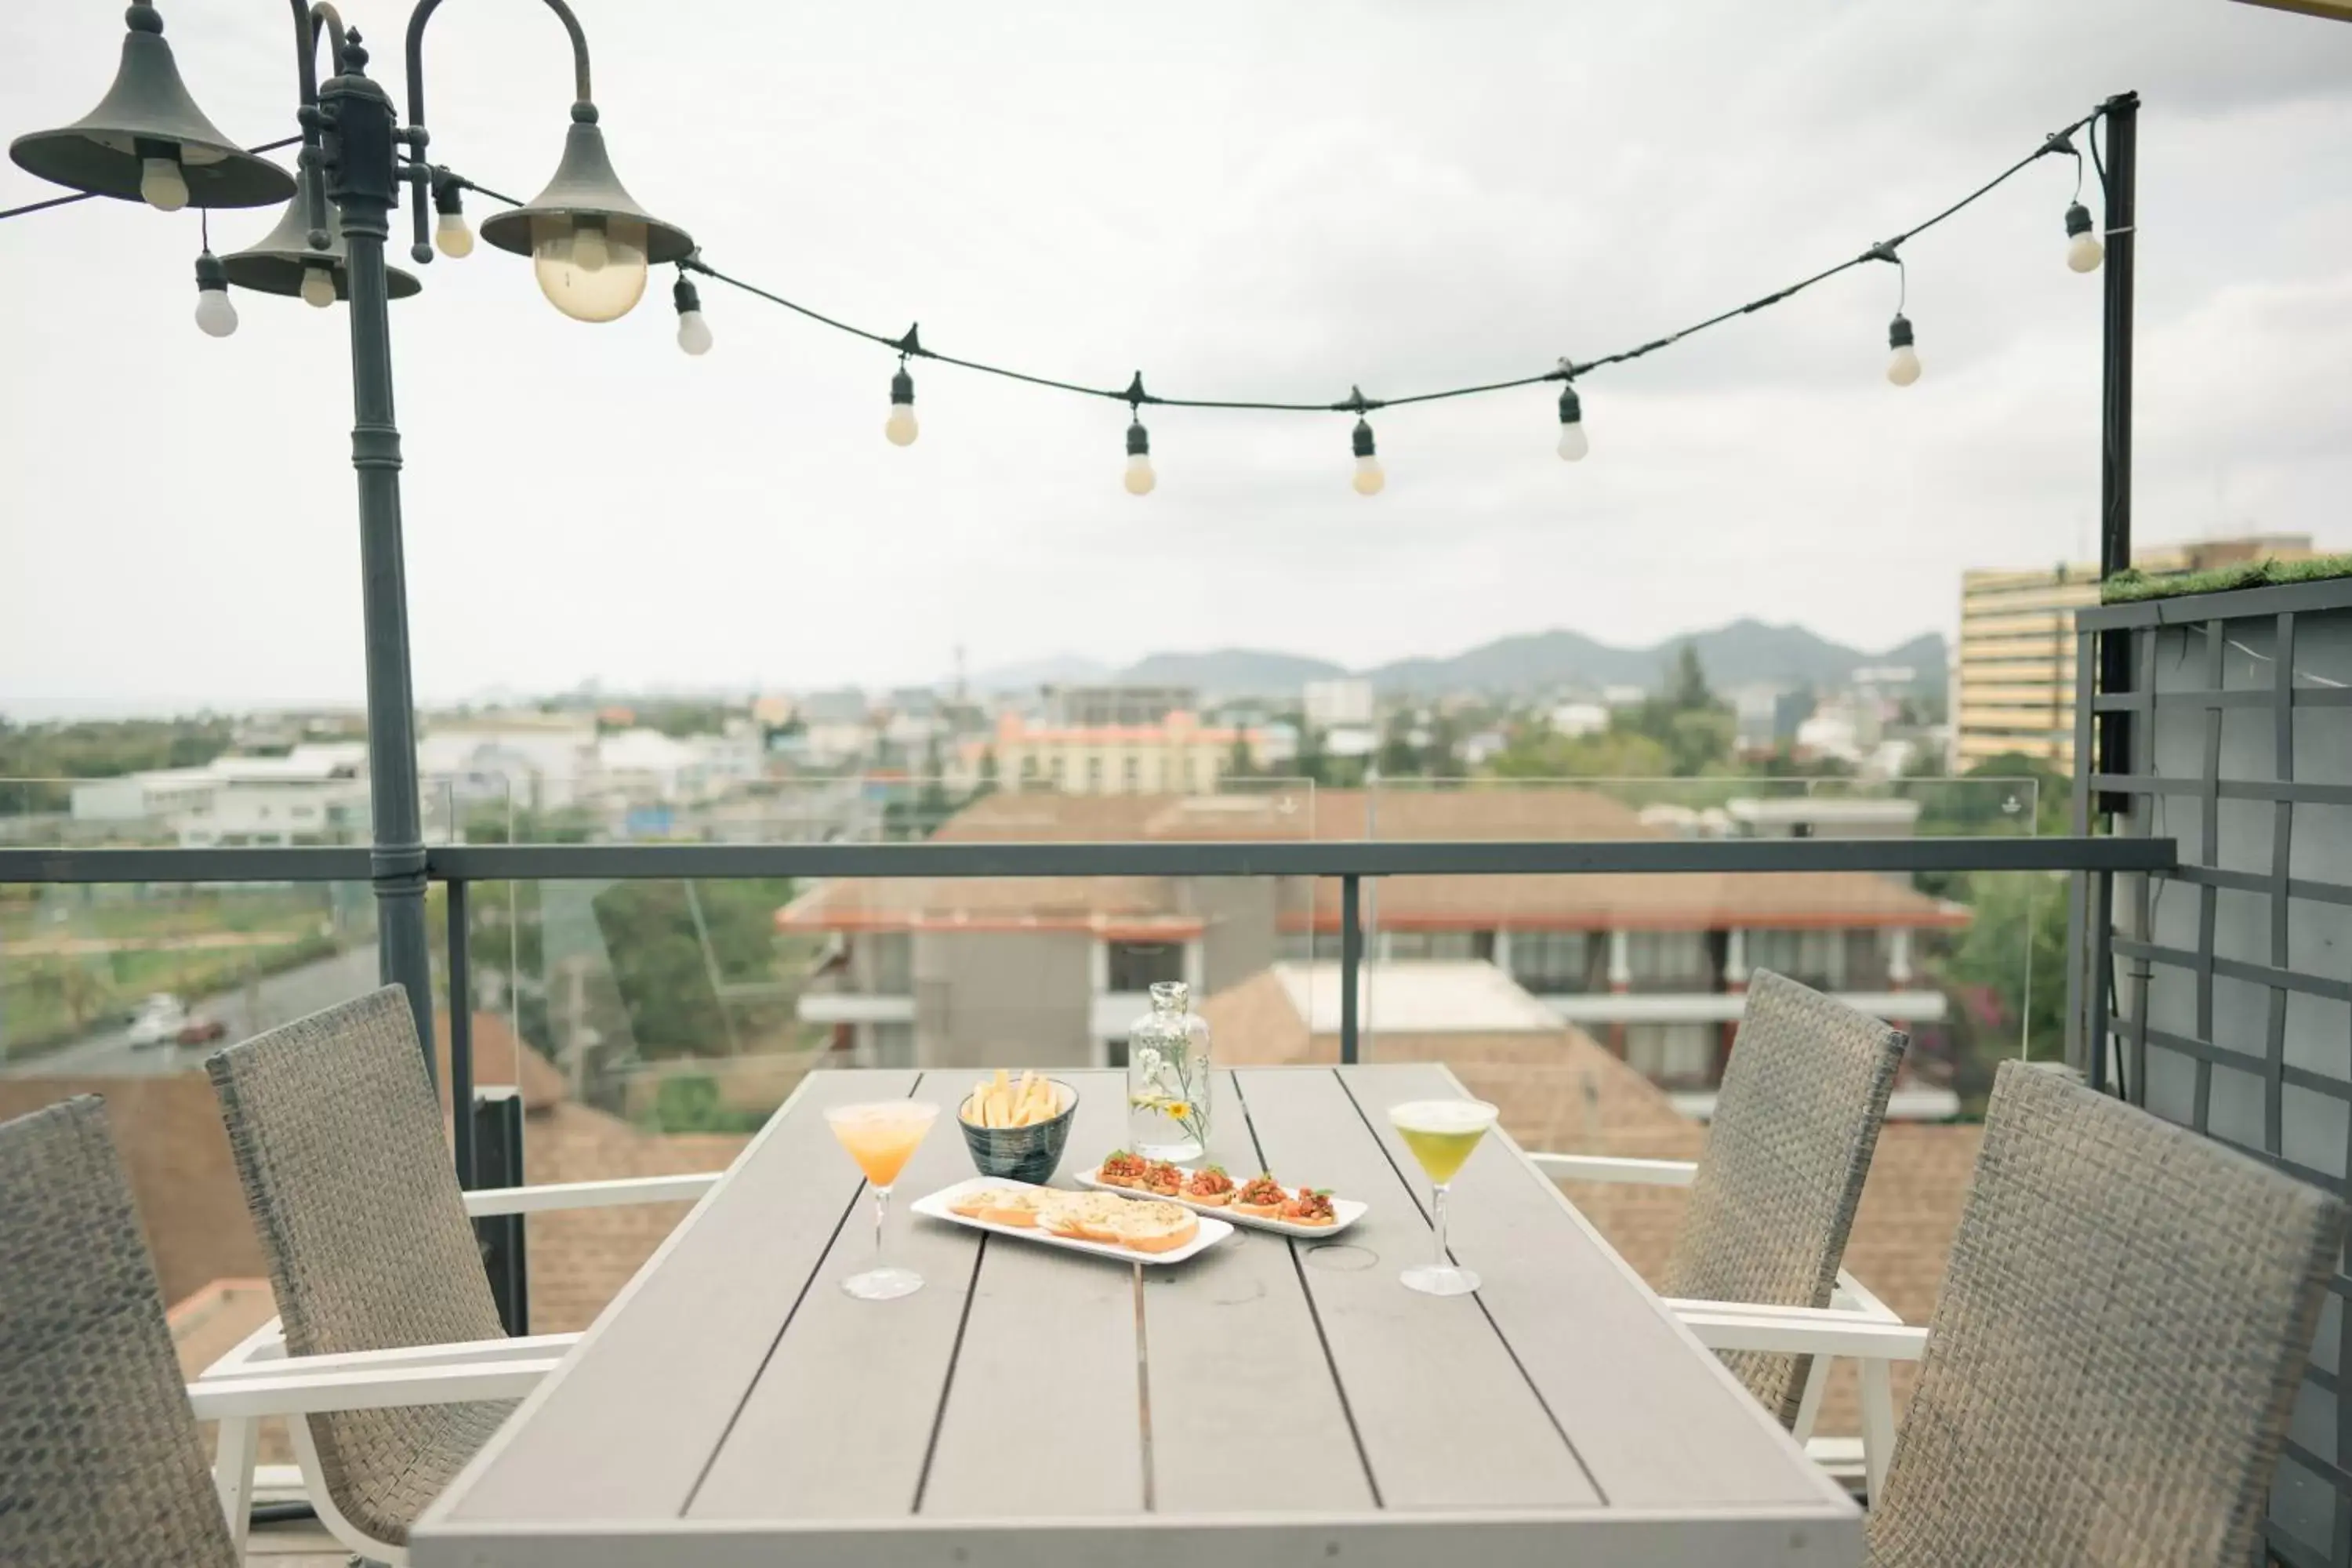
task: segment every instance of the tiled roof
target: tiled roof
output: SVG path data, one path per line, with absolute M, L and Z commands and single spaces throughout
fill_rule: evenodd
M 995 794 L 973 802 L 940 827 L 938 841 L 1094 843 L 1260 841 L 1659 839 L 1668 835 L 1642 822 L 1633 809 L 1592 789 L 1480 782 L 1445 789 L 1318 790 L 1286 784 L 1245 784 L 1233 793 L 1202 796 Z M 1556 930 L 1960 926 L 1967 914 L 1890 878 L 1864 871 L 1402 877 L 1381 880 L 1378 915 L 1390 930 L 1489 929 Z M 833 880 L 814 886 L 777 916 L 780 927 L 796 930 L 1091 929 L 1113 922 L 1167 938 L 1189 932 L 1140 922 L 1187 921 L 1179 878 L 1091 878 Z M 1286 929 L 1339 930 L 1340 889 L 1328 878 L 1316 882 L 1312 908 L 1283 910 Z

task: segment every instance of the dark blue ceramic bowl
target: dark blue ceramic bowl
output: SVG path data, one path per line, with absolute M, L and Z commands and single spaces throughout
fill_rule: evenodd
M 1049 1121 L 1015 1128 L 982 1128 L 965 1120 L 959 1105 L 958 1121 L 976 1168 L 982 1175 L 1035 1184 L 1046 1184 L 1055 1172 L 1066 1146 L 1078 1095 L 1074 1087 L 1060 1079 L 1049 1079 L 1061 1098 L 1063 1110 Z

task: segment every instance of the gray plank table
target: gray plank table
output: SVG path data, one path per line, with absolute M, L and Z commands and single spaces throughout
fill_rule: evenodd
M 1466 1563 L 1594 1568 L 1654 1563 L 1857 1565 L 1860 1515 L 1505 1136 L 1490 1136 L 1456 1181 L 1451 1245 L 1486 1281 L 1476 1297 L 1437 1300 L 1405 1291 L 1395 1275 L 1432 1249 L 1427 1184 L 1386 1121 L 1391 1104 L 1464 1093 L 1442 1067 L 1254 1068 L 1219 1074 L 1211 1155 L 1240 1176 L 1265 1168 L 1368 1202 L 1370 1215 L 1342 1237 L 1314 1243 L 1247 1230 L 1183 1265 L 1140 1268 L 905 1215 L 904 1202 L 973 1173 L 953 1119 L 971 1071 L 814 1073 L 415 1529 L 416 1568 L 734 1568 L 779 1563 L 871 1568 L 1051 1568 Z M 836 1286 L 868 1259 L 870 1196 L 821 1116 L 826 1105 L 904 1096 L 937 1102 L 941 1119 L 900 1179 L 889 1247 L 928 1283 L 896 1302 L 857 1302 Z M 1059 1184 L 1124 1141 L 1122 1076 L 1065 1072 L 1082 1095 Z

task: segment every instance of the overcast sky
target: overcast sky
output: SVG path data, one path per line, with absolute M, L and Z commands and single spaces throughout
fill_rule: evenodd
M 1935 211 L 2114 90 L 2142 92 L 2137 529 L 2145 542 L 2257 526 L 2352 548 L 2352 26 L 2218 0 L 1623 3 L 745 5 L 739 0 L 578 0 L 614 164 L 643 205 L 690 229 L 713 263 L 852 321 L 1051 375 L 1193 395 L 1321 400 L 1520 375 L 1639 342 L 1809 273 Z M 430 700 L 507 689 L 905 682 L 1071 650 L 1103 659 L 1238 643 L 1367 663 L 1558 626 L 1635 643 L 1750 614 L 1874 647 L 1956 623 L 1959 571 L 2092 553 L 2098 494 L 2099 284 L 2062 264 L 2072 161 L 2050 159 L 1909 248 L 1909 307 L 1927 374 L 1902 392 L 1882 379 L 1894 273 L 1861 268 L 1789 304 L 1582 384 L 1592 458 L 1561 464 L 1551 387 L 1375 414 L 1388 491 L 1354 496 L 1344 416 L 1160 411 L 1150 416 L 1159 492 L 1121 492 L 1125 408 L 918 363 L 919 443 L 884 442 L 890 356 L 717 285 L 703 289 L 717 349 L 697 361 L 676 349 L 666 272 L 619 323 L 580 326 L 541 300 L 526 261 L 482 247 L 394 308 L 416 689 Z M 0 710 L 16 714 L 359 700 L 362 661 L 344 315 L 240 291 L 236 336 L 215 342 L 191 324 L 198 216 L 103 201 L 0 225 Z M 465 0 L 436 17 L 427 49 L 434 154 L 488 185 L 529 196 L 551 173 L 565 126 L 571 71 L 560 27 L 529 0 Z M 256 143 L 294 129 L 290 22 L 273 0 L 163 0 L 169 37 L 196 101 L 231 137 Z M 0 11 L 0 136 L 77 119 L 105 89 L 121 37 L 120 8 L 86 0 L 10 0 Z M 407 4 L 345 0 L 395 90 Z M 276 211 L 221 214 L 215 249 L 250 244 Z M 51 193 L 6 163 L 0 206 Z

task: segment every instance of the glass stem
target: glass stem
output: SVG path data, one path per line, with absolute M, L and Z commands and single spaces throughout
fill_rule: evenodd
M 1433 1220 L 1435 1247 L 1433 1263 L 1436 1268 L 1443 1268 L 1448 1267 L 1450 1260 L 1447 1244 L 1447 1205 L 1448 1184 L 1433 1184 Z
M 874 1267 L 878 1270 L 883 1265 L 883 1236 L 891 1189 L 887 1186 L 878 1186 L 875 1189 L 875 1227 Z

